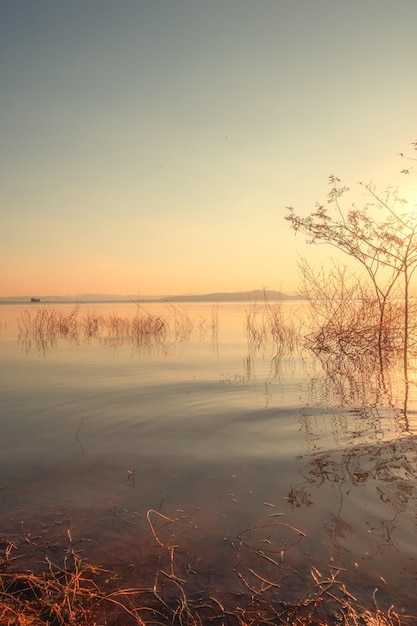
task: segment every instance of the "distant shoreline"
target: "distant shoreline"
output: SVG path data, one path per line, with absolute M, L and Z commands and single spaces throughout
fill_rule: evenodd
M 218 292 L 206 294 L 198 294 L 155 296 L 145 296 L 141 297 L 130 295 L 86 294 L 62 296 L 36 296 L 36 301 L 31 301 L 34 296 L 0 297 L 0 304 L 27 304 L 33 306 L 38 306 L 44 304 L 99 304 L 125 303 L 142 304 L 157 303 L 161 304 L 168 303 L 202 303 L 206 302 L 210 303 L 231 302 L 246 302 L 251 301 L 255 302 L 264 301 L 265 297 L 270 301 L 296 300 L 300 300 L 299 296 L 286 294 L 272 290 L 254 290 L 246 292 Z

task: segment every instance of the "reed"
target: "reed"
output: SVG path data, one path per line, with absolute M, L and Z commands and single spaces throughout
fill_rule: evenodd
M 148 314 L 144 317 L 136 317 L 132 319 L 128 329 L 128 336 L 137 344 L 143 341 L 156 340 L 163 343 L 169 334 L 169 322 L 161 316 L 155 316 Z
M 168 323 L 169 327 L 172 328 L 172 339 L 174 342 L 187 343 L 190 341 L 194 326 L 191 318 L 185 309 L 182 307 L 170 305 L 168 309 L 169 318 Z
M 184 310 L 172 306 L 168 308 L 167 315 L 153 315 L 138 305 L 136 314 L 132 316 L 122 316 L 115 313 L 111 313 L 105 316 L 89 311 L 84 315 L 80 316 L 80 309 L 78 305 L 69 311 L 64 309 L 45 306 L 34 311 L 24 310 L 18 317 L 19 340 L 29 347 L 32 341 L 40 348 L 55 347 L 59 339 L 68 339 L 78 342 L 84 340 L 90 341 L 94 339 L 118 345 L 128 344 L 136 346 L 147 345 L 160 345 L 166 342 L 186 342 L 190 340 L 194 327 L 192 320 Z
M 386 366 L 404 353 L 404 305 L 402 301 L 393 299 L 384 303 L 384 314 L 381 318 L 381 305 L 361 279 L 349 273 L 346 267 L 333 265 L 327 273 L 323 269 L 315 274 L 307 263 L 303 262 L 299 265 L 302 281 L 300 295 L 309 303 L 310 317 L 310 332 L 305 336 L 306 346 L 318 354 L 338 358 L 342 356 L 357 362 L 364 359 L 379 361 L 382 366 Z M 417 303 L 410 300 L 408 307 L 410 318 L 408 325 L 408 354 L 412 357 L 416 355 L 417 345 Z
M 219 337 L 219 330 L 220 326 L 219 319 L 219 308 L 218 303 L 212 305 L 211 310 L 211 332 L 212 344 L 217 345 Z
M 251 303 L 246 311 L 245 328 L 249 346 L 253 349 L 258 350 L 267 346 L 272 346 L 276 357 L 280 357 L 287 353 L 292 353 L 300 343 L 301 335 L 301 328 L 297 326 L 297 321 L 295 317 L 290 318 L 284 314 L 284 307 L 282 301 L 269 302 L 265 291 L 263 304 Z
M 89 311 L 82 317 L 80 329 L 83 334 L 85 338 L 95 338 L 99 337 L 102 331 L 104 324 L 104 320 L 102 316 L 97 314 L 93 311 Z
M 256 304 L 250 304 L 246 312 L 245 329 L 248 342 L 251 347 L 255 349 L 258 349 L 268 341 L 268 334 L 263 311 L 260 312 Z
M 79 331 L 78 317 L 79 309 L 78 305 L 71 310 L 67 312 L 64 309 L 47 307 L 37 308 L 35 313 L 26 310 L 18 317 L 18 325 L 19 333 L 24 336 L 33 338 L 35 340 L 46 340 L 53 341 L 58 338 L 67 337 L 73 337 L 77 335 Z

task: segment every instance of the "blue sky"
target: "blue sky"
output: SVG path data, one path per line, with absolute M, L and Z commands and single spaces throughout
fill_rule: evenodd
M 1 266 L 0 295 L 67 294 L 91 292 L 156 294 L 246 290 L 265 287 L 293 292 L 297 289 L 297 258 L 304 255 L 314 263 L 326 262 L 332 252 L 324 247 L 305 247 L 303 237 L 293 235 L 284 219 L 288 204 L 305 214 L 326 196 L 328 174 L 335 173 L 352 188 L 360 180 L 373 180 L 380 187 L 402 184 L 411 204 L 417 203 L 417 181 L 400 175 L 399 151 L 411 152 L 411 142 L 416 139 L 417 83 L 415 79 L 417 6 L 416 0 L 257 0 L 125 0 L 111 1 L 15 0 L 0 6 L 1 153 L 0 158 Z

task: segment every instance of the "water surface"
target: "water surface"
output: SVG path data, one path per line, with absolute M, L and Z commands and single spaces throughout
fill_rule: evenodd
M 259 346 L 248 340 L 246 329 L 247 315 L 253 304 L 233 304 L 177 306 L 144 305 L 148 312 L 170 317 L 171 328 L 178 328 L 162 341 L 138 344 L 121 335 L 92 337 L 82 335 L 39 340 L 19 337 L 18 320 L 25 308 L 31 312 L 42 305 L 4 305 L 0 307 L 0 396 L 1 400 L 0 489 L 3 534 L 11 537 L 28 532 L 43 548 L 68 527 L 93 558 L 126 563 L 137 560 L 144 549 L 144 540 L 153 542 L 147 513 L 152 509 L 176 521 L 160 528 L 164 543 L 173 542 L 194 558 L 194 570 L 203 574 L 199 584 L 240 588 L 239 568 L 259 567 L 258 551 L 261 546 L 279 560 L 281 585 L 296 596 L 310 577 L 310 568 L 342 567 L 359 598 L 369 599 L 375 587 L 381 588 L 381 605 L 394 603 L 398 610 L 413 610 L 413 581 L 416 575 L 416 401 L 413 382 L 406 398 L 400 374 L 394 371 L 382 381 L 371 371 L 331 371 L 301 345 L 295 350 L 279 350 L 270 342 Z M 78 315 L 94 314 L 136 316 L 135 304 L 81 304 Z M 301 315 L 300 304 L 284 303 L 284 314 L 292 319 Z M 185 332 L 184 320 L 193 322 Z

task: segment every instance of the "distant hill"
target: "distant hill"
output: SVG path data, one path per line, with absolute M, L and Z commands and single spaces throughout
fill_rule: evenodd
M 271 301 L 282 300 L 292 300 L 299 299 L 299 296 L 288 295 L 278 291 L 270 290 L 253 290 L 244 292 L 218 292 L 206 294 L 196 294 L 156 296 L 123 295 L 111 294 L 80 294 L 61 296 L 55 296 L 51 295 L 47 296 L 18 296 L 0 297 L 0 303 L 6 304 L 9 303 L 23 304 L 27 303 L 32 305 L 52 303 L 94 303 L 139 302 L 143 303 L 148 302 L 172 303 L 201 302 L 242 302 L 249 301 L 256 302 L 263 301 L 266 295 L 267 299 Z
M 282 300 L 299 299 L 299 296 L 292 296 L 273 290 L 251 290 L 253 291 L 241 292 L 218 292 L 207 294 L 196 295 L 194 294 L 189 295 L 169 296 L 160 299 L 159 302 L 242 302 L 251 301 L 255 302 L 259 301 L 263 301 L 265 297 L 271 301 Z

